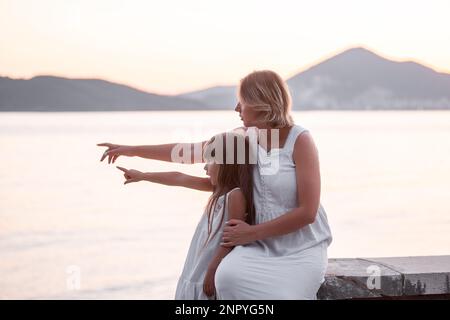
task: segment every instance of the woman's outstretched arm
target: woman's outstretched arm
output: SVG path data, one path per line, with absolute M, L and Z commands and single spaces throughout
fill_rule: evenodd
M 203 149 L 207 141 L 201 141 L 203 142 L 191 143 L 177 143 L 153 145 L 141 145 L 135 146 L 114 144 L 110 143 L 100 143 L 96 146 L 109 147 L 103 154 L 100 160 L 101 162 L 108 156 L 108 163 L 114 163 L 119 156 L 139 157 L 149 159 L 172 162 L 192 164 L 195 163 L 201 163 L 205 162 L 203 158 Z M 245 133 L 247 129 L 244 127 L 239 127 L 232 130 L 241 133 Z
M 170 186 L 179 186 L 202 191 L 213 191 L 213 187 L 211 183 L 209 178 L 204 178 L 200 177 L 192 176 L 178 172 L 141 172 L 137 170 L 131 169 L 126 169 L 122 167 L 117 166 L 117 168 L 123 172 L 126 180 L 124 183 L 125 184 L 142 181 L 145 181 L 162 184 Z
M 100 143 L 96 146 L 103 146 L 108 148 L 103 154 L 100 160 L 101 162 L 108 156 L 108 163 L 114 163 L 119 156 L 139 157 L 149 159 L 172 162 L 183 163 L 187 163 L 191 164 L 204 162 L 203 156 L 203 148 L 207 141 L 201 141 L 203 142 L 191 143 L 178 143 L 154 145 L 141 145 L 135 146 L 114 144 L 110 143 Z

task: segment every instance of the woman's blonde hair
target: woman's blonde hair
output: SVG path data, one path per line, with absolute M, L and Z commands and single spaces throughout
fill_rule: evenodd
M 255 71 L 249 74 L 241 80 L 238 92 L 238 96 L 243 103 L 262 113 L 263 117 L 261 120 L 273 128 L 280 128 L 293 125 L 294 122 L 290 113 L 292 101 L 287 84 L 277 73 L 269 70 L 263 70 L 261 71 Z

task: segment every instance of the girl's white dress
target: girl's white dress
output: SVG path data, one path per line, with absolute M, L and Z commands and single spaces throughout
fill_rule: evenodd
M 329 227 L 326 212 L 320 203 L 315 221 L 292 233 L 268 238 L 245 245 L 237 246 L 222 260 L 215 274 L 215 282 L 217 299 L 316 299 L 316 294 L 324 278 L 327 267 L 327 248 L 332 241 L 332 235 Z M 283 148 L 274 149 L 267 153 L 259 144 L 257 163 L 254 170 L 254 199 L 257 224 L 272 220 L 299 206 L 297 191 L 296 168 L 292 155 L 296 138 L 307 129 L 297 125 L 291 128 Z
M 234 188 L 225 195 L 219 196 L 213 213 L 214 217 L 211 232 L 213 234 L 220 224 L 220 229 L 214 237 L 210 239 L 207 245 L 203 247 L 208 235 L 208 218 L 206 210 L 203 214 L 198 224 L 192 239 L 185 262 L 183 270 L 177 285 L 175 297 L 176 300 L 212 300 L 216 297 L 208 297 L 203 291 L 203 286 L 204 280 L 208 266 L 220 245 L 223 231 L 223 227 L 228 218 L 228 203 L 225 205 L 225 212 L 223 212 L 224 199 L 226 197 L 228 201 L 228 194 L 239 188 Z M 224 216 L 222 220 L 222 213 Z

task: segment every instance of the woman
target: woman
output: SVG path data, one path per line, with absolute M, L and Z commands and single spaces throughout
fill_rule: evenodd
M 298 125 L 294 125 L 291 115 L 291 98 L 286 84 L 279 75 L 271 71 L 256 71 L 242 79 L 238 91 L 238 104 L 235 109 L 239 114 L 248 133 L 255 133 L 258 138 L 257 164 L 254 168 L 254 201 L 256 217 L 256 225 L 250 225 L 240 220 L 230 220 L 224 229 L 222 245 L 226 247 L 237 246 L 221 262 L 216 272 L 215 279 L 216 291 L 218 299 L 315 299 L 327 268 L 327 248 L 331 242 L 332 238 L 325 211 L 320 203 L 320 173 L 318 153 L 309 131 Z M 109 163 L 114 162 L 120 155 L 135 156 L 166 161 L 173 161 L 173 150 L 180 147 L 176 144 L 148 146 L 124 146 L 105 143 L 99 145 L 108 147 L 101 160 L 107 157 Z M 191 163 L 198 159 L 195 152 L 189 152 Z M 191 144 L 189 151 L 199 150 L 198 144 Z M 269 148 L 275 144 L 280 148 Z M 234 272 L 238 268 L 241 272 Z

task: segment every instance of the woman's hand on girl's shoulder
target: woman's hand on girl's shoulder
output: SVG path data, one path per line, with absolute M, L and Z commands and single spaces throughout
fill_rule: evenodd
M 253 242 L 257 239 L 257 235 L 255 225 L 250 225 L 244 221 L 239 219 L 232 219 L 227 221 L 223 231 L 221 246 L 226 247 L 233 247 L 239 245 L 244 245 Z
M 247 216 L 246 207 L 246 201 L 245 197 L 243 193 L 240 189 L 236 189 L 229 194 L 228 203 L 228 220 L 223 230 L 222 242 L 221 245 L 225 247 L 233 247 L 237 245 L 241 245 L 249 243 L 254 241 L 253 226 L 245 222 L 246 214 Z

